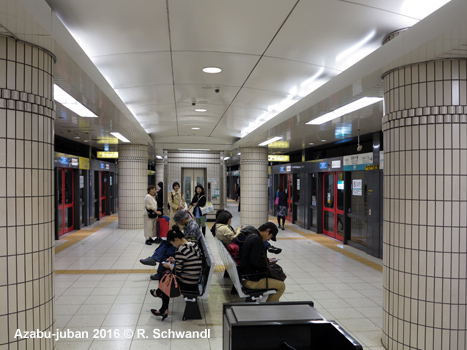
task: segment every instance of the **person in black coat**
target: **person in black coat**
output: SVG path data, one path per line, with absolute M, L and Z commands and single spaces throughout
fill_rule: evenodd
M 199 185 L 198 184 L 195 188 L 195 194 L 191 201 L 189 209 L 194 208 L 193 211 L 193 215 L 195 219 L 197 224 L 201 227 L 203 235 L 204 236 L 205 236 L 206 228 L 206 215 L 203 215 L 200 208 L 205 206 L 207 201 L 205 193 L 203 186 Z
M 253 289 L 276 289 L 276 293 L 268 296 L 267 302 L 278 302 L 285 290 L 285 283 L 282 281 L 268 277 L 268 264 L 270 264 L 265 248 L 264 243 L 270 239 L 276 242 L 276 236 L 278 232 L 277 226 L 271 222 L 267 222 L 259 227 L 257 232 L 253 232 L 247 236 L 242 248 L 240 267 L 241 276 L 246 279 L 243 284 L 246 288 Z
M 163 194 L 163 182 L 159 182 L 158 185 L 159 189 L 156 193 L 156 199 L 158 210 L 159 211 L 163 214 L 160 215 L 164 215 L 163 212 L 163 201 L 164 203 Z

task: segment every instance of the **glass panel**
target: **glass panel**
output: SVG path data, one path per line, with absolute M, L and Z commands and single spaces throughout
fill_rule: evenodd
M 191 176 L 186 176 L 184 180 L 184 196 L 187 203 L 190 203 L 192 198 L 192 191 Z
M 366 171 L 355 171 L 351 173 L 352 182 L 357 179 L 357 184 L 361 184 L 361 190 L 357 189 L 357 190 L 352 189 L 351 202 L 351 207 L 352 213 L 364 216 L 367 216 L 367 200 L 366 196 L 367 194 L 366 187 L 367 189 Z M 353 226 L 351 229 L 353 234 Z
M 342 173 L 338 173 L 337 176 L 337 210 L 344 210 L 344 174 Z
M 311 176 L 311 189 L 312 201 L 312 205 L 315 206 L 317 205 L 317 177 L 315 176 Z
M 66 210 L 66 228 L 72 228 L 73 224 L 73 207 L 68 207 Z
M 333 213 L 328 211 L 324 211 L 324 230 L 328 231 L 329 232 L 334 232 L 334 215 Z
M 63 209 L 59 209 L 58 212 L 57 216 L 58 226 L 58 230 L 61 232 L 63 229 Z
M 301 175 L 297 174 L 296 183 L 297 181 L 296 191 L 296 195 L 295 202 L 299 202 L 300 200 L 300 189 L 301 187 L 300 176 Z
M 197 186 L 198 184 L 200 185 L 204 187 L 205 187 L 204 184 L 204 177 L 197 177 L 196 180 Z
M 101 173 L 101 197 L 105 197 L 106 195 L 106 175 L 105 173 Z
M 70 170 L 66 170 L 65 173 L 65 204 L 72 204 L 73 202 L 73 172 Z
M 344 234 L 344 215 L 342 214 L 337 214 L 337 233 L 341 236 L 345 235 Z
M 58 183 L 57 187 L 58 193 L 58 204 L 60 207 L 63 203 L 62 182 L 62 174 L 63 174 L 62 170 L 58 170 Z
M 324 202 L 324 206 L 327 208 L 333 208 L 334 204 L 334 174 L 325 174 L 325 180 L 324 187 L 325 191 Z
M 311 209 L 311 227 L 317 228 L 317 210 Z
M 363 220 L 360 220 L 355 218 L 351 218 L 351 241 L 357 243 L 361 244 L 365 246 L 367 245 L 367 222 Z

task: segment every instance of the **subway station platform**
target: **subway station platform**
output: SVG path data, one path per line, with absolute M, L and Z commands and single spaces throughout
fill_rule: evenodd
M 150 308 L 160 308 L 161 300 L 150 295 L 149 290 L 158 287 L 158 281 L 151 281 L 149 277 L 154 270 L 140 263 L 139 259 L 151 256 L 157 245 L 145 245 L 142 230 L 118 230 L 118 216 L 108 216 L 101 221 L 80 231 L 73 231 L 56 242 L 55 271 L 55 301 L 56 328 L 65 331 L 69 330 L 76 335 L 86 331 L 88 335 L 82 338 L 65 338 L 57 341 L 57 350 L 119 350 L 156 349 L 161 350 L 192 349 L 222 350 L 222 303 L 242 301 L 230 294 L 231 286 L 230 280 L 223 278 L 223 268 L 213 236 L 207 229 L 206 238 L 215 258 L 216 266 L 207 300 L 199 300 L 203 319 L 182 321 L 184 302 L 181 298 L 171 300 L 168 318 L 164 321 L 151 315 Z M 384 350 L 381 344 L 382 330 L 382 261 L 325 236 L 304 230 L 287 222 L 284 231 L 280 229 L 276 245 L 284 250 L 277 256 L 288 277 L 285 282 L 287 288 L 280 301 L 313 301 L 317 310 L 327 319 L 336 321 L 367 350 Z M 197 331 L 201 334 L 208 334 L 210 338 L 188 339 L 154 339 L 153 335 L 169 331 Z M 232 226 L 237 227 L 241 224 L 235 201 L 228 201 L 227 209 L 233 214 Z M 137 335 L 143 332 L 148 338 Z

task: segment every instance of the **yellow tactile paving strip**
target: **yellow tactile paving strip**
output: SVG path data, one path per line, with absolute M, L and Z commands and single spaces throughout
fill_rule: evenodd
M 100 223 L 91 229 L 84 229 L 74 232 L 59 240 L 66 241 L 55 248 L 55 254 L 57 254 L 69 247 L 73 245 L 101 229 L 115 221 L 118 220 L 118 215 L 110 215 L 112 216 L 107 216 L 101 219 L 101 223 Z

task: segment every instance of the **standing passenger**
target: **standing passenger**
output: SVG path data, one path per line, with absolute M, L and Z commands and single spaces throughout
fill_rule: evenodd
M 161 212 L 161 215 L 165 215 L 163 213 L 163 192 L 163 182 L 159 182 L 158 185 L 159 189 L 156 193 L 156 199 L 158 210 L 159 211 Z
M 168 202 L 170 210 L 169 214 L 170 221 L 169 224 L 171 228 L 174 224 L 173 218 L 175 214 L 178 210 L 184 209 L 184 206 L 185 200 L 180 190 L 180 185 L 178 182 L 174 182 L 172 186 L 174 190 L 170 192 L 168 196 Z
M 201 211 L 201 207 L 204 207 L 206 204 L 206 199 L 205 192 L 203 186 L 199 185 L 198 184 L 195 188 L 195 194 L 190 204 L 189 210 L 190 209 L 194 206 L 193 215 L 197 224 L 201 227 L 203 235 L 204 236 L 205 236 L 206 228 L 206 215 L 203 215 Z
M 156 212 L 156 214 L 161 215 L 161 214 L 157 209 L 157 205 L 154 196 L 156 192 L 155 186 L 151 185 L 147 189 L 148 193 L 145 198 L 145 207 L 143 212 L 144 222 L 144 235 L 146 239 L 146 245 L 150 245 L 155 242 L 151 237 L 157 237 L 157 233 L 156 228 L 157 217 L 155 218 L 149 218 L 147 210 L 152 210 Z
M 277 206 L 276 213 L 277 219 L 279 226 L 279 228 L 282 228 L 282 230 L 285 230 L 284 226 L 285 224 L 285 217 L 287 214 L 287 194 L 283 191 L 283 187 L 282 185 L 278 185 L 278 189 L 276 193 L 276 199 L 278 196 L 279 200 L 278 207 Z M 282 221 L 282 226 L 281 223 L 281 219 Z

